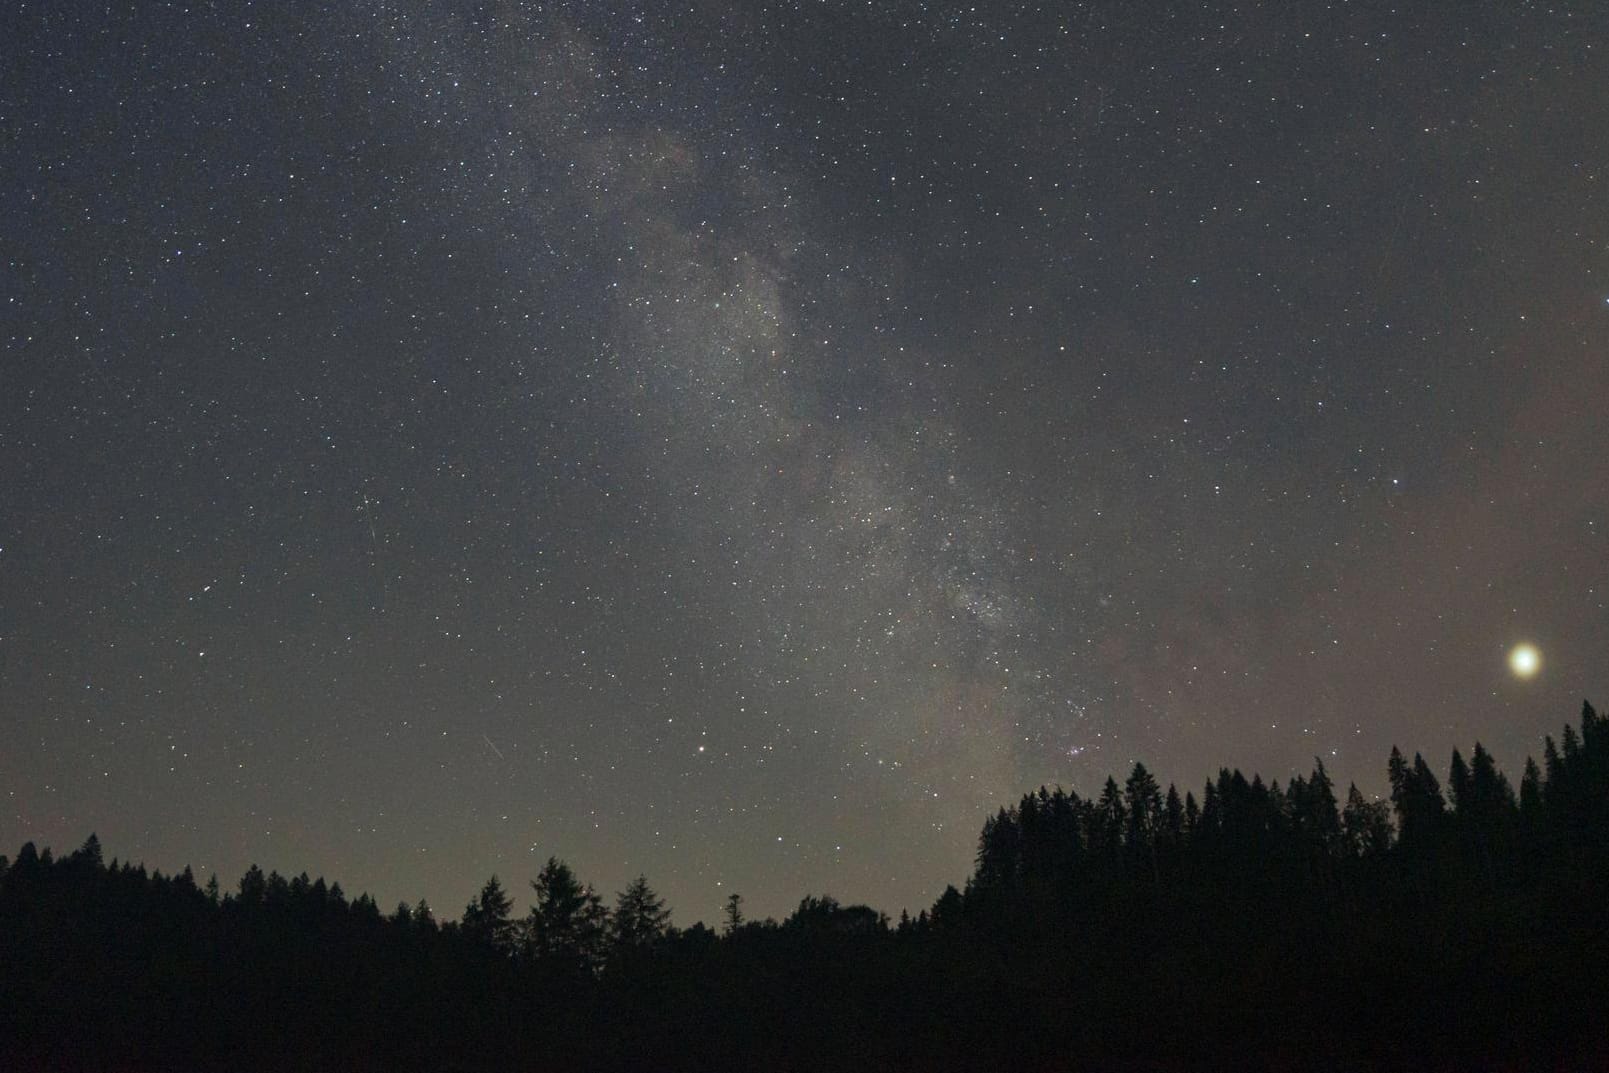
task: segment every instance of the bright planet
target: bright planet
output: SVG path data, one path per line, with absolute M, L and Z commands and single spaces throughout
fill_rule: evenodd
M 1509 661 L 1510 667 L 1514 674 L 1523 679 L 1533 678 L 1539 671 L 1541 664 L 1541 655 L 1539 650 L 1536 646 L 1529 643 L 1523 643 L 1514 647 L 1509 654 Z

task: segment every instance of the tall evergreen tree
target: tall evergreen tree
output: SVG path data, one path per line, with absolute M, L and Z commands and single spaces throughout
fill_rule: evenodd
M 944 929 L 958 926 L 963 922 L 964 902 L 961 894 L 953 885 L 948 885 L 934 904 L 931 914 L 931 920 L 935 928 Z
M 1459 750 L 1455 747 L 1452 753 L 1448 787 L 1451 805 L 1455 813 L 1462 819 L 1468 820 L 1473 808 L 1473 799 L 1470 772 Z
M 1540 824 L 1543 804 L 1543 794 L 1541 773 L 1534 759 L 1528 756 L 1525 762 L 1519 797 L 1519 804 L 1521 815 L 1530 826 Z
M 1109 854 L 1114 853 L 1122 847 L 1126 820 L 1126 811 L 1121 790 L 1114 778 L 1109 776 L 1095 808 L 1094 824 L 1089 841 L 1093 849 Z
M 744 923 L 744 917 L 741 907 L 743 899 L 740 893 L 733 892 L 728 895 L 722 909 L 723 934 L 730 936 L 736 932 Z
M 71 856 L 71 860 L 97 870 L 103 868 L 103 857 L 101 843 L 96 834 L 92 832 L 87 838 L 78 851 Z
M 1397 746 L 1393 745 L 1391 749 L 1388 761 L 1388 776 L 1393 802 L 1407 792 L 1407 782 L 1409 769 L 1405 759 Z
M 615 945 L 625 947 L 645 947 L 662 940 L 665 936 L 671 914 L 665 907 L 664 902 L 649 886 L 645 876 L 640 874 L 625 890 L 617 893 L 615 910 L 612 916 L 612 937 Z
M 1182 841 L 1185 833 L 1185 807 L 1175 786 L 1170 783 L 1165 797 L 1163 809 L 1163 831 L 1169 843 L 1175 845 Z
M 1574 726 L 1567 723 L 1562 730 L 1561 744 L 1564 761 L 1567 767 L 1577 761 L 1581 752 L 1580 738 Z
M 240 903 L 249 906 L 261 905 L 266 899 L 267 881 L 259 866 L 254 863 L 248 869 L 239 882 L 238 890 Z
M 464 912 L 459 928 L 466 937 L 504 953 L 510 952 L 514 949 L 515 926 L 511 918 L 512 900 L 503 888 L 498 877 L 494 874 L 485 883 L 476 898 L 469 903 Z
M 1495 825 L 1512 814 L 1517 806 L 1515 795 L 1505 775 L 1497 769 L 1494 758 L 1478 741 L 1472 754 L 1469 789 L 1478 821 L 1487 826 Z
M 1544 738 L 1544 761 L 1545 781 L 1543 785 L 1544 799 L 1551 804 L 1564 794 L 1566 779 L 1563 761 L 1554 740 L 1550 734 Z
M 990 889 L 1009 885 L 1015 882 L 1020 872 L 1020 864 L 1023 852 L 1024 832 L 1016 812 L 1002 808 L 995 816 L 986 820 L 980 835 L 976 861 L 976 881 L 981 888 Z M 1031 797 L 1024 800 L 1024 804 L 1031 808 Z
M 1397 814 L 1399 837 L 1405 842 L 1434 836 L 1439 829 L 1445 812 L 1445 806 L 1439 783 L 1420 754 L 1416 753 L 1411 767 L 1405 764 L 1399 751 L 1393 748 L 1388 770 L 1392 786 L 1392 803 Z
M 607 937 L 608 914 L 600 898 L 591 888 L 580 883 L 569 866 L 555 857 L 550 857 L 532 884 L 536 897 L 526 924 L 526 951 L 537 959 L 575 969 L 592 970 L 599 964 Z
M 1223 810 L 1217 787 L 1210 778 L 1204 785 L 1200 816 L 1197 828 L 1197 836 L 1208 841 L 1217 839 L 1222 831 L 1222 818 Z
M 1604 729 L 1605 720 L 1599 716 L 1594 707 L 1589 701 L 1583 700 L 1580 717 L 1582 746 L 1584 750 L 1590 753 L 1601 740 Z
M 1132 849 L 1142 849 L 1151 845 L 1156 830 L 1161 826 L 1163 801 L 1158 783 L 1142 763 L 1136 762 L 1125 784 L 1124 797 L 1126 816 L 1125 844 Z
M 1292 826 L 1317 850 L 1327 855 L 1342 852 L 1342 824 L 1332 782 L 1321 759 L 1315 757 L 1315 769 L 1307 780 L 1298 776 L 1293 779 L 1287 792 Z
M 1390 848 L 1392 833 L 1389 809 L 1385 802 L 1372 802 L 1365 799 L 1355 784 L 1350 784 L 1347 803 L 1341 817 L 1344 844 L 1349 856 L 1360 857 L 1381 854 Z

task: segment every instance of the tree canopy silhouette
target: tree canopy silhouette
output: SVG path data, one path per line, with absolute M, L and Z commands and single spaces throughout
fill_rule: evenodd
M 1092 797 L 1043 786 L 983 820 L 972 875 L 893 928 L 880 911 L 812 893 L 782 922 L 745 920 L 738 894 L 727 898 L 720 935 L 699 923 L 680 930 L 644 875 L 616 894 L 613 909 L 554 856 L 531 882 L 532 904 L 523 918 L 497 876 L 488 879 L 457 921 L 439 923 L 423 901 L 383 914 L 367 894 L 349 899 L 338 884 L 250 867 L 234 887 L 106 858 L 96 835 L 59 859 L 29 843 L 0 861 L 0 1067 L 162 1069 L 179 1067 L 417 1069 L 483 1068 L 1096 1069 L 1335 1064 L 1356 1068 L 1609 1068 L 1597 991 L 1609 962 L 1609 927 L 1600 905 L 1609 885 L 1609 731 L 1589 703 L 1579 723 L 1546 740 L 1542 764 L 1527 759 L 1517 792 L 1481 743 L 1452 753 L 1444 784 L 1421 755 L 1391 750 L 1388 800 L 1372 800 L 1351 784 L 1342 803 L 1322 761 L 1281 783 L 1225 768 L 1195 791 L 1161 786 L 1142 763 Z

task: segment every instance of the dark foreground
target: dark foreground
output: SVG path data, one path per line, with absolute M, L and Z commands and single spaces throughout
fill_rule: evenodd
M 1609 1070 L 1609 904 L 1609 729 L 1590 707 L 1513 787 L 1478 745 L 1470 762 L 1455 752 L 1445 787 L 1421 758 L 1391 757 L 1392 802 L 1339 799 L 1322 767 L 1284 787 L 1224 770 L 1197 797 L 1160 789 L 1141 766 L 1094 798 L 1040 789 L 984 824 L 975 874 L 924 913 L 894 923 L 871 909 L 808 897 L 786 921 L 743 922 L 737 903 L 720 930 L 675 927 L 644 879 L 619 895 L 611 911 L 558 860 L 541 871 L 525 918 L 493 879 L 459 921 L 439 925 L 427 907 L 400 907 L 390 915 L 321 881 L 248 872 L 235 892 L 102 859 L 98 840 L 60 859 L 29 845 L 0 865 L 0 1069 L 113 1070 L 724 1070 Z

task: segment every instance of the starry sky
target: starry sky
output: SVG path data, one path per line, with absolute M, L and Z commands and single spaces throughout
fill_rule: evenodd
M 389 905 L 423 896 L 450 918 L 493 871 L 519 891 L 552 854 L 609 894 L 643 871 L 686 926 L 740 891 L 752 915 L 785 914 L 807 892 L 913 912 L 966 874 L 984 815 L 1042 782 L 1090 793 L 1137 761 L 1192 788 L 1223 764 L 1283 779 L 1321 756 L 1336 779 L 1378 794 L 1392 743 L 1435 759 L 1481 739 L 1511 773 L 1590 696 L 1609 702 L 1609 12 L 1599 3 L 676 3 L 7 3 L 0 35 L 0 850 L 30 839 L 69 849 L 95 829 L 111 854 L 233 882 L 247 865 L 324 874 Z M 1541 673 L 1522 682 L 1505 657 L 1522 640 L 1540 646 Z

